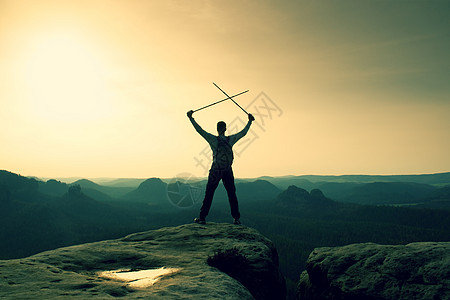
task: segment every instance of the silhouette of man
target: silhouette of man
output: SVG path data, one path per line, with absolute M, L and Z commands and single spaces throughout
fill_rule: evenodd
M 211 206 L 214 193 L 220 181 L 222 181 L 227 192 L 232 216 L 234 219 L 234 224 L 240 224 L 240 215 L 236 193 L 232 168 L 233 156 L 232 147 L 237 141 L 246 135 L 252 123 L 255 119 L 251 114 L 248 114 L 248 122 L 243 130 L 233 135 L 225 136 L 226 127 L 226 123 L 222 121 L 218 122 L 217 125 L 218 137 L 203 130 L 193 117 L 192 118 L 193 112 L 192 110 L 186 113 L 196 131 L 209 143 L 213 153 L 213 161 L 210 169 L 204 198 L 199 217 L 194 219 L 194 222 L 201 224 L 206 224 L 206 217 L 208 214 Z

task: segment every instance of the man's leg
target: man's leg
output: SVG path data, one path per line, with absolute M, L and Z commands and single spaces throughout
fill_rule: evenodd
M 239 219 L 240 217 L 238 202 L 236 194 L 236 190 L 234 182 L 234 177 L 232 169 L 231 168 L 225 171 L 224 170 L 222 177 L 223 183 L 227 192 L 232 216 L 235 219 Z
M 216 189 L 221 178 L 221 172 L 218 170 L 211 169 L 209 172 L 208 181 L 206 188 L 205 195 L 202 206 L 200 210 L 200 219 L 204 220 L 208 214 L 211 206 L 214 193 Z

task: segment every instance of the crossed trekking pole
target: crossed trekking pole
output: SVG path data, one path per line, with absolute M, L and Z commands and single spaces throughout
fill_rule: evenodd
M 216 84 L 213 81 L 213 83 L 221 92 L 227 96 L 227 98 L 223 99 L 213 103 L 200 108 L 192 111 L 192 112 L 196 112 L 206 108 L 217 104 L 227 100 L 231 100 L 242 110 L 248 115 L 250 114 L 236 102 L 233 98 L 243 94 L 249 91 L 249 90 L 244 91 L 240 93 L 230 96 L 224 91 Z

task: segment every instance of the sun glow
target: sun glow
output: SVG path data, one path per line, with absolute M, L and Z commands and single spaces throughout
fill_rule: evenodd
M 52 32 L 45 34 L 38 35 L 33 39 L 23 62 L 23 76 L 24 84 L 29 101 L 28 106 L 32 114 L 40 120 L 69 122 L 80 121 L 90 121 L 108 116 L 113 109 L 112 102 L 113 98 L 108 87 L 105 67 L 100 56 L 94 47 L 80 35 L 57 32 Z
M 426 2 L 390 4 L 383 1 L 349 2 L 345 5 L 332 5 L 326 1 L 248 1 L 244 6 L 238 1 L 158 1 L 0 0 L 0 168 L 28 175 L 47 177 L 172 177 L 176 174 L 187 172 L 204 177 L 204 169 L 196 160 L 207 145 L 192 127 L 185 112 L 224 98 L 212 84 L 212 80 L 229 93 L 251 90 L 236 101 L 258 119 L 251 129 L 259 136 L 235 163 L 236 177 L 256 177 L 264 175 L 309 174 L 393 174 L 446 172 L 449 168 L 450 133 L 448 71 L 444 62 L 449 62 L 446 4 L 432 5 Z M 214 133 L 216 121 L 223 120 L 230 124 L 237 116 L 246 117 L 230 100 L 194 114 L 196 119 L 206 131 Z M 263 91 L 284 113 L 272 120 L 263 103 L 254 100 Z M 374 12 L 383 12 L 383 25 Z

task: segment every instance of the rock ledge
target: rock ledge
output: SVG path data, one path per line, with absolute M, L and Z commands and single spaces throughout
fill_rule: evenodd
M 278 256 L 272 242 L 251 228 L 229 224 L 209 223 L 205 225 L 191 224 L 165 228 L 133 234 L 120 239 L 104 241 L 62 248 L 41 253 L 27 258 L 11 260 L 0 260 L 0 299 L 47 299 L 67 297 L 79 299 L 111 299 L 116 296 L 125 299 L 149 298 L 147 299 L 270 299 L 277 295 L 277 299 L 285 298 L 285 288 L 284 279 L 278 269 Z M 253 285 L 260 288 L 251 292 L 238 281 L 206 263 L 207 258 L 217 251 L 236 248 L 250 261 L 250 267 L 244 272 L 250 272 L 254 279 Z M 161 267 L 178 268 L 182 270 L 163 277 L 152 286 L 147 288 L 133 288 L 122 282 L 99 277 L 99 272 L 119 269 L 136 270 L 156 269 Z
M 298 296 L 300 300 L 319 299 L 338 299 L 343 300 L 350 299 L 403 300 L 450 299 L 450 242 L 421 242 L 404 245 L 380 245 L 372 243 L 356 244 L 332 248 L 317 248 L 309 256 L 306 269 L 301 276 L 298 288 Z

